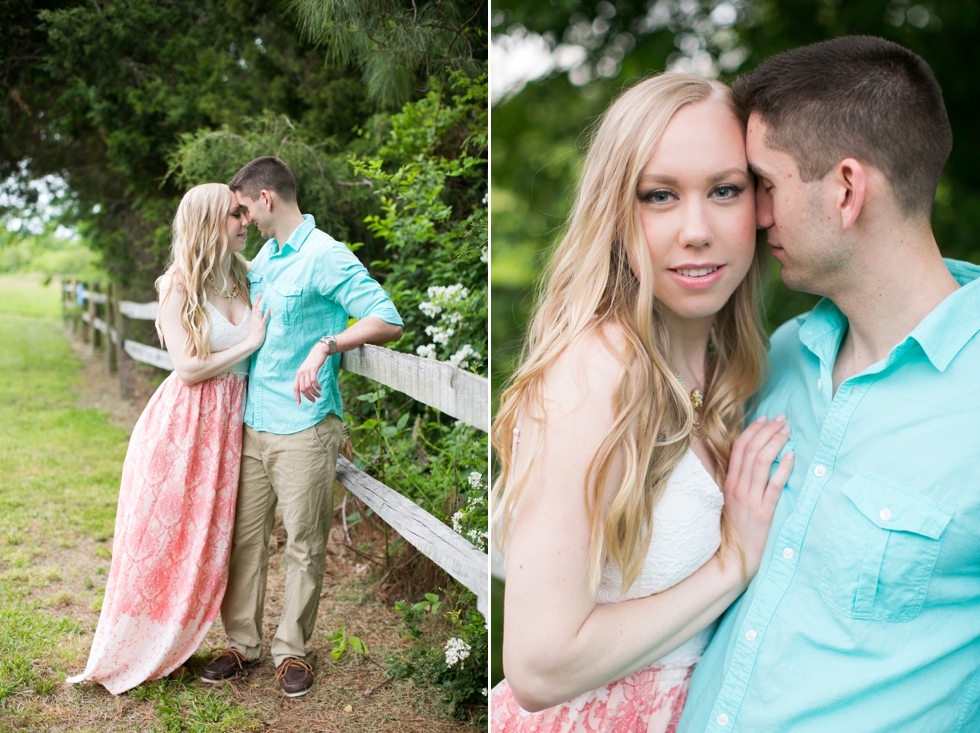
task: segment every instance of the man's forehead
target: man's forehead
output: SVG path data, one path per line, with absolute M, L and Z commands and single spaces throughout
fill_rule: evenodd
M 795 159 L 783 150 L 771 147 L 768 142 L 768 135 L 769 127 L 758 113 L 752 112 L 749 118 L 746 131 L 746 152 L 749 168 L 758 176 L 770 178 L 776 173 L 775 168 L 785 167 L 788 163 L 794 170 L 796 167 Z

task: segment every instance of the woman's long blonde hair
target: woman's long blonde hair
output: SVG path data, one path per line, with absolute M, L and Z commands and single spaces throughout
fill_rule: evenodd
M 591 526 L 589 578 L 593 592 L 598 589 L 607 560 L 620 570 L 624 592 L 640 575 L 652 533 L 654 509 L 671 474 L 689 446 L 695 417 L 689 396 L 679 383 L 669 359 L 669 334 L 656 301 L 652 262 L 639 219 L 636 190 L 642 170 L 650 160 L 672 116 L 682 107 L 714 96 L 729 103 L 736 118 L 745 121 L 735 109 L 727 86 L 691 75 L 666 73 L 641 82 L 620 96 L 608 109 L 592 139 L 575 202 L 551 262 L 523 350 L 521 363 L 501 399 L 491 438 L 500 468 L 493 490 L 495 527 L 502 531 L 500 547 L 505 547 L 509 526 L 530 472 L 529 461 L 517 472 L 511 449 L 521 414 L 542 423 L 546 418 L 541 385 L 548 369 L 576 336 L 591 332 L 602 338 L 605 325 L 616 324 L 624 337 L 624 348 L 616 351 L 621 364 L 614 393 L 612 427 L 592 459 L 583 485 Z M 760 314 L 762 263 L 760 242 L 748 274 L 716 317 L 709 351 L 699 432 L 713 461 L 719 486 L 724 482 L 733 440 L 743 428 L 743 403 L 763 384 L 767 341 Z M 622 479 L 606 496 L 604 488 L 618 452 L 626 464 Z M 723 542 L 732 542 L 731 528 L 722 520 Z M 534 455 L 540 451 L 541 432 L 537 446 L 520 446 Z
M 156 285 L 160 300 L 175 292 L 183 299 L 179 321 L 187 333 L 187 343 L 191 355 L 205 360 L 210 354 L 210 315 L 205 307 L 207 279 L 218 271 L 219 262 L 228 250 L 229 242 L 226 224 L 232 192 L 227 185 L 219 183 L 205 183 L 190 189 L 180 201 L 172 226 L 171 260 L 164 274 L 170 276 L 170 287 L 167 293 L 160 292 L 162 278 L 158 278 Z M 235 287 L 248 300 L 247 263 L 240 253 L 234 252 L 232 256 L 230 275 Z M 156 328 L 162 345 L 164 338 L 159 314 L 156 321 Z

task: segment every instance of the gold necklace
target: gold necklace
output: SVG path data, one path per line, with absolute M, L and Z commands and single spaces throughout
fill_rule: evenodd
M 703 395 L 697 387 L 694 387 L 690 392 L 689 398 L 695 415 L 695 420 L 693 424 L 694 428 L 700 428 L 700 423 L 697 419 L 697 413 L 700 412 L 703 405 Z M 680 374 L 675 373 L 675 376 L 682 387 L 684 387 L 684 381 Z
M 219 289 L 216 284 L 213 275 L 209 275 L 208 278 L 209 283 L 216 295 L 230 301 L 235 300 L 238 296 L 237 285 L 233 285 L 232 289 L 230 293 L 225 288 Z

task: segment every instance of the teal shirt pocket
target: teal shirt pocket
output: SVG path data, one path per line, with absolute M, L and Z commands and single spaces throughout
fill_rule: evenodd
M 283 283 L 275 283 L 274 288 L 277 294 L 277 305 L 283 323 L 287 325 L 295 325 L 303 322 L 303 288 Z
M 949 508 L 892 481 L 865 473 L 858 473 L 840 488 L 843 496 L 824 551 L 820 591 L 825 603 L 849 618 L 900 622 L 914 619 L 921 610 L 939 552 L 943 533 L 953 514 Z
M 258 295 L 263 294 L 264 288 L 263 277 L 253 270 L 248 273 L 247 277 L 250 283 L 249 293 L 251 304 L 254 305 Z M 267 303 L 264 305 L 267 307 Z

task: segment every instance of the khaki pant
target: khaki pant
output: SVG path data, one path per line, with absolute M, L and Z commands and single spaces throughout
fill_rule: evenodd
M 270 538 L 277 504 L 280 508 L 288 537 L 285 549 L 286 583 L 281 619 L 270 649 L 277 668 L 285 657 L 305 658 L 306 645 L 314 630 L 324 573 L 326 547 L 332 515 L 335 467 L 342 435 L 342 421 L 335 415 L 331 414 L 315 426 L 290 436 L 257 431 L 246 425 L 244 430 L 241 471 L 228 583 L 221 609 L 222 621 L 231 646 L 242 651 L 249 660 L 255 661 L 261 655 L 263 620 Z

